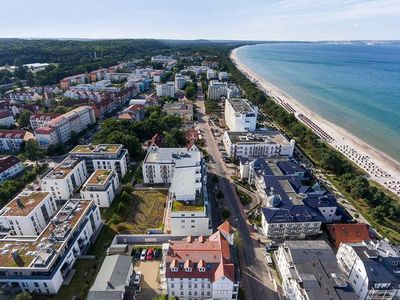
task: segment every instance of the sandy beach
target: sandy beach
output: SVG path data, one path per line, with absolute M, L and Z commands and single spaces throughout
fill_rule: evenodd
M 341 127 L 326 120 L 303 105 L 298 101 L 283 91 L 253 72 L 239 61 L 236 48 L 231 53 L 230 58 L 239 70 L 243 73 L 261 89 L 289 112 L 294 113 L 299 120 L 311 128 L 314 132 L 357 164 L 367 172 L 371 177 L 371 179 L 386 187 L 396 194 L 400 195 L 400 163 L 387 155 L 381 151 L 376 149 L 350 133 Z

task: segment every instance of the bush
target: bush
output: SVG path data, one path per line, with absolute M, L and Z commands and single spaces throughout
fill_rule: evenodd
M 221 213 L 221 216 L 223 220 L 225 220 L 229 218 L 230 216 L 230 211 L 226 208 L 224 208 Z

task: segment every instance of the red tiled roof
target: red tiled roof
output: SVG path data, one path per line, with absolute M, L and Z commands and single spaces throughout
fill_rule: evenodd
M 52 113 L 33 113 L 30 118 L 33 119 L 37 119 L 44 120 L 42 119 L 48 120 L 53 119 L 61 115 L 62 114 Z
M 48 134 L 54 131 L 54 128 L 50 127 L 45 126 L 47 127 L 42 127 L 35 130 L 35 134 Z
M 21 130 L 0 130 L 0 138 L 6 138 L 23 139 L 25 136 L 27 131 Z
M 135 115 L 129 112 L 123 112 L 125 113 L 121 113 L 118 117 L 119 119 L 130 120 L 134 120 L 136 119 Z
M 235 275 L 234 270 L 235 272 L 235 267 L 233 263 L 229 262 L 226 262 L 222 260 L 219 265 L 214 274 L 213 280 L 212 281 L 214 282 L 218 280 L 222 277 L 225 277 L 229 279 L 233 282 L 234 282 Z
M 341 243 L 358 243 L 367 240 L 365 241 L 371 240 L 369 233 L 368 226 L 362 223 L 357 224 L 333 224 L 327 225 L 327 229 L 330 235 L 332 240 L 336 247 L 339 247 Z
M 0 119 L 8 117 L 13 116 L 12 112 L 8 111 L 9 110 L 3 110 L 5 111 L 0 111 Z
M 5 171 L 15 165 L 19 163 L 20 163 L 20 161 L 17 157 L 13 156 L 8 156 L 6 157 L 0 158 L 0 173 L 4 172 Z
M 234 233 L 233 227 L 230 225 L 229 221 L 226 220 L 225 222 L 221 224 L 218 228 L 218 230 L 224 233 L 230 234 Z

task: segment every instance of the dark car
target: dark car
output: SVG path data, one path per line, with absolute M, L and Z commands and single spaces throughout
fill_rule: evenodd
M 266 244 L 266 250 L 268 251 L 277 250 L 279 248 L 279 244 L 274 241 L 270 241 L 272 242 Z
M 134 253 L 134 258 L 135 260 L 139 260 L 140 258 L 141 253 L 142 249 L 136 249 Z
M 161 251 L 158 249 L 157 248 L 154 252 L 154 259 L 159 259 L 161 256 Z

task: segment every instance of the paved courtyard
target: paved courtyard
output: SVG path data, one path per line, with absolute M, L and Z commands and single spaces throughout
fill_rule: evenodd
M 159 259 L 154 261 L 136 261 L 134 268 L 135 272 L 139 271 L 142 272 L 142 277 L 140 285 L 141 289 L 141 293 L 137 294 L 136 299 L 140 300 L 141 299 L 145 300 L 146 299 L 151 299 L 157 295 L 161 294 L 161 290 L 159 288 L 159 269 L 160 263 Z

